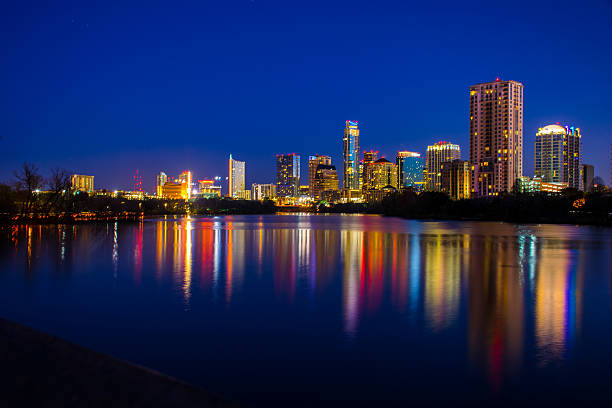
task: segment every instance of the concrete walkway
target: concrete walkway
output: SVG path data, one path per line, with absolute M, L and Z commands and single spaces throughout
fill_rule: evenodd
M 237 407 L 237 405 L 157 372 L 138 366 L 80 347 L 58 338 L 17 324 L 0 318 L 0 407 L 23 407 L 27 406 L 48 407 Z

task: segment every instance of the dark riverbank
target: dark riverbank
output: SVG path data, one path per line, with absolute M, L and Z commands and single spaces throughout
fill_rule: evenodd
M 0 363 L 1 381 L 4 390 L 0 395 L 2 406 L 75 407 L 232 407 L 238 406 L 214 395 L 152 370 L 122 361 L 114 358 L 70 343 L 61 339 L 0 318 Z
M 27 212 L 23 211 L 23 205 L 17 201 L 11 201 L 4 206 L 0 205 L 0 228 L 13 225 L 24 224 L 71 224 L 121 221 L 126 222 L 140 221 L 144 218 L 166 216 L 203 215 L 213 216 L 217 215 L 272 214 L 280 210 L 272 201 L 256 201 L 215 198 L 206 199 L 202 198 L 190 201 L 147 198 L 136 200 L 130 200 L 119 197 L 97 196 L 87 196 L 87 194 L 80 194 L 75 196 L 68 196 L 56 203 L 51 207 L 46 205 L 44 199 L 35 202 Z
M 132 200 L 104 197 L 78 197 L 65 206 L 72 211 L 57 213 L 38 211 L 23 215 L 16 211 L 17 205 L 13 206 L 10 212 L 0 212 L 0 229 L 19 224 L 71 224 L 121 221 L 126 222 L 138 222 L 145 218 L 167 216 L 201 215 L 205 216 L 274 214 L 280 212 L 345 213 L 377 214 L 412 219 L 462 220 L 471 221 L 498 221 L 514 223 L 567 224 L 612 226 L 612 193 L 586 193 L 570 190 L 561 195 L 507 194 L 501 196 L 453 201 L 444 193 L 428 192 L 417 194 L 411 191 L 406 191 L 389 195 L 380 202 L 323 204 L 301 207 L 276 206 L 273 201 L 256 201 L 227 199 L 223 198 L 199 199 L 191 201 L 154 199 Z
M 389 195 L 379 202 L 366 204 L 353 203 L 332 205 L 327 207 L 319 207 L 319 212 L 340 213 L 359 213 L 378 214 L 413 219 L 457 220 L 474 221 L 499 221 L 513 223 L 569 224 L 612 226 L 612 194 L 606 193 L 585 194 L 579 191 L 567 191 L 564 195 L 551 196 L 543 194 L 510 194 L 494 197 L 452 201 L 445 193 L 429 192 L 418 194 L 411 191 L 406 191 Z

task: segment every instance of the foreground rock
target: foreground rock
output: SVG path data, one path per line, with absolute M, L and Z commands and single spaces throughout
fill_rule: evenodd
M 0 406 L 75 407 L 166 407 L 174 406 L 187 407 L 235 407 L 236 405 L 199 389 L 154 371 L 138 366 L 80 347 L 58 338 L 14 323 L 0 318 Z

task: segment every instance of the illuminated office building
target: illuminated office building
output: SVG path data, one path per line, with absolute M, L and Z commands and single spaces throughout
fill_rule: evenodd
M 176 181 L 167 181 L 162 187 L 162 197 L 169 199 L 188 199 L 190 195 L 189 191 L 189 187 L 187 183 L 178 180 Z
M 347 120 L 345 123 L 343 142 L 343 188 L 346 190 L 357 190 L 360 188 L 359 183 L 359 151 L 360 145 L 358 121 Z
M 309 197 L 309 186 L 307 185 L 300 185 L 298 188 L 298 197 L 307 198 Z
M 162 191 L 163 186 L 168 180 L 167 176 L 164 172 L 160 172 L 157 176 L 156 183 L 156 188 L 157 186 L 156 192 L 156 196 L 161 197 L 163 192 Z
M 369 151 L 364 151 L 363 154 L 363 160 L 364 164 L 372 163 L 378 160 L 378 155 L 379 151 L 376 151 L 373 150 Z
M 300 177 L 300 156 L 293 153 L 289 154 L 281 154 L 276 156 L 277 166 L 277 197 L 295 197 L 299 195 Z
M 546 182 L 540 177 L 535 177 L 533 178 L 525 176 L 521 176 L 517 181 L 518 186 L 517 190 L 522 193 L 538 193 L 559 194 L 568 187 L 567 183 L 559 182 Z
M 252 184 L 251 191 L 251 200 L 257 200 L 261 201 L 265 199 L 274 199 L 276 196 L 276 184 Z
M 186 193 L 187 197 L 185 198 L 190 199 L 192 194 L 192 172 L 188 170 L 187 171 L 183 171 L 179 176 L 178 181 L 185 186 Z
M 187 170 L 183 172 L 179 175 L 178 179 L 169 181 L 166 175 L 162 172 L 157 177 L 157 182 L 158 196 L 170 199 L 189 199 L 192 195 L 192 172 Z
M 460 146 L 446 141 L 442 141 L 432 145 L 428 146 L 427 150 L 424 174 L 425 191 L 441 191 L 441 173 L 442 163 L 455 160 L 460 159 Z
M 308 167 L 308 171 L 309 179 L 308 177 L 309 187 L 309 194 L 311 197 L 315 197 L 315 188 L 314 184 L 315 180 L 315 176 L 317 169 L 317 165 L 331 165 L 331 157 L 322 155 L 315 155 L 309 156 Z
M 570 188 L 574 188 L 582 190 L 584 188 L 582 176 L 582 147 L 580 129 L 573 127 L 554 125 L 548 125 L 538 130 L 535 141 L 535 177 L 541 178 L 545 182 L 567 183 Z
M 364 197 L 367 202 L 373 202 L 382 200 L 388 194 L 396 192 L 398 180 L 397 175 L 397 164 L 390 162 L 384 158 L 381 158 L 372 163 L 368 163 L 364 168 L 364 186 L 363 191 Z
M 489 196 L 512 191 L 515 181 L 522 176 L 523 164 L 523 85 L 515 81 L 503 81 L 498 79 L 491 82 L 470 86 L 470 162 L 474 167 L 472 188 L 476 196 Z
M 206 198 L 221 197 L 221 193 L 222 187 L 214 184 L 214 180 L 199 180 L 199 193 L 201 197 Z
M 364 189 L 369 190 L 380 190 L 390 186 L 396 189 L 397 183 L 397 167 L 394 163 L 390 162 L 384 158 L 380 158 L 374 162 L 368 164 L 365 168 L 365 178 Z
M 90 194 L 93 193 L 94 187 L 94 176 L 80 175 L 75 174 L 71 176 L 71 187 L 73 191 L 78 191 L 85 192 Z
M 453 200 L 470 199 L 471 183 L 471 166 L 468 161 L 458 160 L 452 160 L 454 161 L 443 162 L 441 166 L 441 191 L 447 193 Z
M 330 202 L 336 201 L 340 197 L 339 190 L 339 182 L 336 167 L 332 165 L 318 164 L 314 179 L 314 187 L 313 198 L 318 201 L 323 200 Z
M 419 153 L 405 151 L 401 151 L 397 153 L 396 161 L 398 176 L 398 188 L 411 188 L 417 191 L 422 191 L 423 187 L 423 159 Z
M 371 176 L 372 172 L 369 166 L 378 160 L 378 151 L 370 150 L 372 151 L 363 151 L 363 158 L 361 161 L 359 169 L 359 184 L 362 190 L 367 190 L 371 188 Z
M 233 198 L 237 196 L 238 192 L 245 190 L 245 162 L 233 159 L 232 155 L 230 153 L 229 164 L 229 171 L 228 196 Z
M 251 198 L 251 191 L 249 190 L 240 190 L 235 193 L 234 198 L 239 199 L 246 200 L 250 200 Z

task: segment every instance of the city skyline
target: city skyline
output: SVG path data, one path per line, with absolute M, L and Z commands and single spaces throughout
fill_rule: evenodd
M 245 161 L 237 161 L 230 153 L 228 173 L 224 183 L 223 176 L 206 176 L 204 180 L 199 180 L 200 190 L 209 195 L 211 186 L 215 195 L 250 200 L 255 194 L 253 189 L 275 185 L 275 195 L 279 197 L 298 197 L 307 194 L 311 199 L 318 196 L 312 183 L 316 182 L 317 166 L 322 165 L 333 169 L 340 198 L 349 198 L 345 190 L 359 191 L 363 199 L 368 200 L 366 191 L 372 189 L 380 190 L 387 185 L 396 189 L 411 188 L 417 191 L 442 191 L 448 193 L 453 199 L 492 196 L 506 192 L 525 191 L 525 183 L 539 182 L 552 183 L 555 191 L 560 191 L 564 186 L 588 192 L 588 183 L 583 183 L 585 178 L 594 178 L 583 173 L 583 167 L 588 166 L 593 172 L 593 166 L 583 162 L 581 133 L 579 128 L 567 125 L 551 124 L 539 129 L 535 139 L 534 174 L 525 174 L 520 170 L 523 166 L 523 142 L 515 142 L 516 150 L 513 156 L 521 160 L 511 172 L 514 176 L 512 185 L 499 185 L 484 192 L 479 192 L 483 184 L 483 173 L 493 180 L 498 177 L 478 169 L 478 160 L 492 160 L 490 156 L 474 157 L 475 145 L 481 152 L 489 152 L 493 135 L 502 139 L 507 133 L 503 123 L 494 122 L 491 128 L 498 129 L 486 137 L 482 137 L 482 128 L 473 126 L 473 122 L 492 122 L 487 115 L 470 116 L 470 131 L 478 130 L 470 143 L 470 160 L 463 160 L 460 146 L 449 141 L 440 141 L 426 147 L 425 163 L 419 152 L 398 151 L 393 164 L 376 150 L 359 152 L 359 138 L 358 121 L 347 120 L 343 138 L 343 150 L 350 146 L 351 155 L 344 155 L 343 169 L 357 168 L 354 179 L 357 189 L 341 185 L 335 167 L 331 165 L 331 156 L 317 154 L 308 156 L 305 178 L 301 176 L 301 155 L 294 153 L 276 154 L 276 172 L 275 183 L 246 182 Z M 176 183 L 176 195 L 188 199 L 198 191 L 192 170 L 184 170 L 177 179 L 168 176 L 162 171 L 155 176 L 155 190 L 151 195 L 171 197 L 175 194 L 166 192 L 163 185 L 167 182 L 170 189 Z M 471 185 L 461 186 L 461 193 L 451 192 L 444 184 L 443 166 L 444 162 L 461 162 Z M 393 167 L 393 175 L 386 175 L 392 182 L 380 184 L 375 179 L 369 164 L 387 163 Z M 71 183 L 78 190 L 93 193 L 93 175 L 72 174 Z M 487 89 L 500 82 L 499 77 L 495 81 L 470 87 L 471 97 L 478 92 L 488 94 L 495 91 Z M 137 168 L 132 191 L 128 188 L 114 191 L 141 193 L 151 193 L 142 188 L 142 180 Z M 494 145 L 498 158 L 511 151 L 499 149 L 509 145 Z M 416 159 L 420 164 L 420 172 L 415 166 L 416 162 L 404 168 L 406 159 Z M 88 179 L 88 188 L 83 188 L 74 178 Z M 494 95 L 494 104 L 502 104 L 502 96 Z M 410 182 L 406 185 L 404 171 L 410 172 Z M 107 188 L 97 186 L 100 191 L 113 192 Z M 523 135 L 521 126 L 514 133 Z M 520 90 L 522 109 L 522 84 L 518 83 Z M 544 137 L 546 141 L 546 154 L 543 150 Z M 222 194 L 223 184 L 228 192 Z M 265 197 L 268 195 L 258 192 L 258 196 Z M 509 84 L 517 81 L 501 81 Z M 504 179 L 506 183 L 509 177 L 505 174 Z M 350 139 L 355 137 L 357 144 Z M 544 171 L 543 166 L 547 166 L 548 170 Z M 353 128 L 357 133 L 350 133 Z
M 521 179 L 541 178 L 543 182 L 564 183 L 568 187 L 586 191 L 587 186 L 582 184 L 584 176 L 582 172 L 583 164 L 593 169 L 592 165 L 582 162 L 582 145 L 580 129 L 567 125 L 563 127 L 557 123 L 544 126 L 538 130 L 535 140 L 535 155 L 533 163 L 534 174 L 518 174 L 514 181 Z M 460 146 L 449 141 L 440 141 L 426 147 L 425 163 L 419 152 L 397 151 L 394 165 L 396 182 L 392 186 L 398 188 L 410 187 L 418 191 L 441 191 L 445 190 L 441 185 L 441 166 L 444 162 L 461 161 L 465 162 L 471 170 L 465 168 L 470 172 L 471 186 L 465 189 L 472 198 L 495 195 L 498 193 L 478 194 L 476 184 L 479 174 L 474 171 L 475 166 L 472 161 L 463 159 Z M 318 164 L 331 165 L 331 156 L 317 154 L 308 156 L 305 178 L 301 174 L 301 158 L 299 154 L 291 153 L 287 154 L 276 154 L 276 173 L 275 182 L 269 183 L 254 182 L 248 183 L 245 172 L 245 161 L 238 161 L 229 155 L 229 170 L 225 180 L 223 176 L 205 176 L 210 180 L 199 180 L 201 185 L 203 181 L 214 187 L 219 195 L 225 184 L 227 192 L 223 194 L 229 197 L 250 199 L 243 195 L 236 196 L 235 192 L 244 192 L 248 195 L 255 186 L 264 186 L 273 185 L 277 188 L 281 185 L 292 186 L 291 191 L 281 192 L 278 196 L 293 197 L 299 197 L 300 187 L 305 187 L 310 197 L 314 197 L 313 188 L 311 184 Z M 557 177 L 553 180 L 551 175 L 543 174 L 541 168 L 542 153 L 540 152 L 542 131 L 550 133 L 550 129 L 563 131 L 562 135 L 568 134 L 570 138 L 576 146 L 577 151 L 571 150 L 571 156 L 576 160 L 576 164 L 572 166 L 571 175 L 565 174 L 567 166 L 559 168 L 563 173 L 561 178 Z M 366 183 L 367 163 L 389 162 L 383 154 L 379 156 L 379 150 L 361 151 L 356 150 L 357 178 L 358 190 L 365 192 L 368 188 Z M 155 189 L 151 192 L 141 189 L 142 183 L 141 179 L 134 187 L 133 191 L 151 193 L 158 196 L 162 195 L 163 186 L 166 181 L 170 182 L 174 180 L 162 171 L 156 174 Z M 403 163 L 406 158 L 416 159 L 422 162 L 421 166 L 422 170 L 415 173 L 416 168 L 409 170 L 412 174 L 408 177 L 414 180 L 408 185 L 404 185 L 402 171 Z M 195 179 L 191 180 L 192 170 L 184 170 L 177 179 L 179 184 L 186 182 L 182 178 L 185 174 L 189 174 L 189 180 L 184 186 L 196 186 Z M 240 186 L 231 189 L 232 180 L 236 180 L 235 171 L 239 171 Z M 86 177 L 91 178 L 91 186 L 93 186 L 93 175 L 79 175 L 75 174 L 71 177 Z M 510 192 L 515 189 L 506 187 L 498 192 Z M 188 199 L 192 192 L 190 188 L 183 193 Z M 346 127 L 342 145 L 346 146 L 346 131 Z M 552 165 L 552 156 L 548 156 L 548 166 Z M 414 184 L 415 177 L 420 177 L 420 183 Z M 102 190 L 113 191 L 103 186 L 98 188 Z M 359 122 L 346 120 L 346 124 L 351 123 L 355 124 Z M 128 188 L 114 191 L 132 191 Z M 134 180 L 140 177 L 137 170 Z M 339 190 L 346 189 L 339 183 Z M 519 149 L 521 156 L 523 149 L 521 145 Z M 292 180 L 286 179 L 292 173 Z M 93 187 L 86 190 L 93 193 Z M 240 170 L 235 170 L 237 164 Z M 193 189 L 194 194 L 197 189 Z M 336 176 L 339 182 L 340 178 Z
M 91 2 L 26 0 L 6 3 L 0 14 L 2 61 L 0 65 L 0 181 L 1 343 L 4 348 L 5 406 L 253 406 L 257 407 L 428 406 L 510 407 L 566 405 L 606 406 L 610 399 L 612 352 L 612 11 L 612 0 L 524 2 L 365 0 L 220 0 Z
M 10 181 L 13 171 L 26 160 L 45 170 L 56 167 L 96 176 L 96 184 L 111 189 L 129 189 L 136 169 L 140 169 L 144 190 L 155 191 L 155 176 L 161 171 L 175 175 L 188 168 L 201 177 L 223 176 L 229 151 L 248 163 L 246 184 L 275 182 L 270 164 L 276 153 L 296 151 L 304 157 L 317 153 L 331 156 L 342 182 L 342 151 L 336 137 L 346 118 L 359 120 L 361 150 L 377 149 L 391 162 L 400 149 L 424 153 L 426 146 L 445 139 L 461 145 L 464 159 L 468 159 L 469 86 L 498 78 L 520 81 L 525 86 L 523 174 L 533 175 L 534 139 L 539 128 L 556 122 L 580 127 L 584 140 L 583 158 L 609 185 L 612 102 L 607 97 L 612 91 L 609 76 L 612 59 L 606 51 L 611 48 L 610 7 L 603 5 L 586 9 L 573 4 L 555 6 L 531 5 L 524 13 L 521 33 L 509 37 L 495 29 L 498 24 L 515 23 L 505 7 L 493 5 L 487 10 L 468 5 L 446 8 L 443 13 L 431 6 L 414 7 L 392 2 L 386 8 L 365 3 L 311 4 L 307 10 L 269 2 L 204 5 L 167 10 L 153 7 L 145 17 L 130 8 L 113 15 L 85 6 L 30 9 L 13 3 L 1 18 L 9 34 L 2 39 L 7 55 L 1 78 L 7 97 L 2 101 L 6 118 L 0 128 L 0 148 L 6 154 L 0 166 L 0 181 Z M 541 31 L 542 16 L 590 27 L 577 33 Z M 479 30 L 491 36 L 476 46 L 470 39 L 475 29 L 461 30 L 472 12 L 502 19 L 479 19 Z M 569 64 L 560 64 L 553 70 L 537 61 L 555 60 L 561 55 L 568 55 Z M 246 37 L 253 17 L 257 17 L 257 33 Z M 453 60 L 457 68 L 449 74 L 443 61 Z M 350 16 L 351 23 L 338 24 L 337 15 Z M 244 133 L 231 124 L 248 123 L 248 131 Z M 174 20 L 181 23 L 176 31 L 166 29 Z M 242 28 L 237 34 L 229 30 L 230 22 Z M 250 65 L 238 67 L 246 52 Z M 487 54 L 487 58 L 472 62 L 473 55 Z M 442 39 L 451 41 L 445 49 L 438 46 Z M 588 64 L 588 71 L 576 69 L 576 64 Z M 138 56 L 128 52 L 137 42 Z M 372 46 L 385 43 L 386 49 Z
M 560 122 L 556 122 L 556 124 L 546 124 L 539 128 L 537 133 L 533 136 L 532 141 L 528 136 L 524 137 L 524 129 L 520 139 L 527 139 L 522 141 L 521 160 L 522 175 L 529 177 L 537 176 L 537 138 L 542 128 L 555 127 L 559 127 Z M 356 137 L 358 145 L 351 148 L 357 152 L 357 158 L 356 163 L 362 162 L 366 154 L 375 154 L 377 158 L 390 158 L 392 162 L 395 159 L 396 155 L 406 152 L 406 150 L 396 150 L 394 155 L 391 151 L 388 155 L 382 154 L 377 150 L 366 151 L 366 150 L 361 151 L 360 139 L 361 139 L 359 128 L 359 121 L 355 120 L 345 120 L 345 132 L 343 146 L 346 145 L 347 130 L 349 130 L 349 125 L 357 131 Z M 272 177 L 272 181 L 268 181 L 269 175 L 262 178 L 266 181 L 262 181 L 259 179 L 250 178 L 245 175 L 244 187 L 244 191 L 250 190 L 252 184 L 276 184 L 278 177 L 278 168 Z M 229 174 L 223 174 L 223 171 L 219 169 L 219 171 L 203 175 L 199 175 L 198 177 L 213 178 L 219 182 L 217 184 L 222 185 L 226 191 L 229 191 Z M 522 91 L 523 87 L 521 83 L 513 80 L 505 81 L 507 80 L 501 81 L 500 78 L 496 78 L 495 80 L 470 86 L 470 97 L 475 93 L 474 89 L 482 85 L 493 84 L 500 82 L 509 83 L 518 83 L 520 86 L 520 104 L 522 109 Z M 302 186 L 303 185 L 309 186 L 301 181 L 309 181 L 310 174 L 306 174 L 302 177 L 301 166 L 302 166 L 300 154 L 292 153 L 287 156 L 297 156 L 298 178 Z M 143 177 L 139 172 L 138 167 L 135 171 L 136 176 L 131 175 L 126 185 L 118 188 L 110 188 L 106 186 L 100 187 L 109 190 L 130 190 L 130 184 L 133 185 L 134 177 Z M 422 146 L 422 149 L 415 149 L 417 154 L 422 154 L 424 157 L 430 147 L 444 143 L 451 143 L 454 145 L 459 145 L 455 143 L 441 140 L 434 143 L 428 146 Z M 159 187 L 159 179 L 160 171 L 158 170 L 154 176 L 155 179 L 152 184 L 152 188 L 143 188 L 143 191 L 155 193 Z M 536 145 L 536 147 L 532 149 L 533 156 L 536 160 L 530 160 L 529 158 L 525 158 L 524 150 L 529 150 L 526 145 L 529 144 L 532 146 Z M 605 166 L 600 173 L 597 173 L 597 167 L 595 167 L 595 176 L 601 177 L 602 179 L 606 180 Z M 470 158 L 466 156 L 465 152 L 460 152 L 458 159 L 469 161 Z M 341 189 L 344 188 L 344 179 L 339 172 L 338 177 L 340 183 Z M 531 173 L 527 174 L 526 175 L 525 168 L 534 169 Z M 574 126 L 563 124 L 566 128 L 574 130 Z M 580 165 L 589 161 L 587 158 L 586 162 L 583 157 L 581 157 Z M 149 180 L 145 177 L 145 186 L 149 185 Z M 342 165 L 344 165 L 344 154 L 342 154 L 341 159 Z M 612 169 L 612 155 L 610 158 L 610 169 Z M 334 155 L 324 156 L 330 159 L 335 156 Z M 277 161 L 280 154 L 276 153 L 275 156 Z M 521 109 L 521 127 L 523 121 Z M 470 131 L 473 131 L 472 125 L 470 125 Z M 307 154 L 306 157 L 311 157 L 311 154 Z M 425 162 L 424 169 L 425 171 L 427 167 Z M 306 162 L 306 167 L 308 170 L 308 162 Z M 374 146 L 370 142 L 368 146 Z M 95 175 L 96 177 L 103 178 L 98 175 Z M 239 163 L 246 163 L 246 160 Z M 474 142 L 471 142 L 467 145 L 470 145 Z M 319 156 L 318 154 L 314 154 L 314 156 Z M 231 155 L 230 153 L 230 160 L 232 160 Z M 462 148 L 460 144 L 458 148 Z M 165 174 L 161 170 L 161 174 Z M 423 184 L 427 184 L 425 180 Z M 506 191 L 510 191 L 513 189 L 509 189 Z M 581 144 L 581 150 L 583 147 Z

